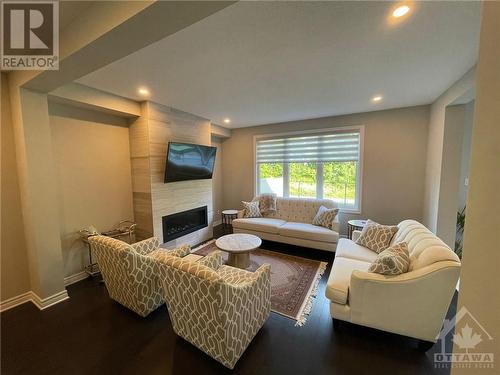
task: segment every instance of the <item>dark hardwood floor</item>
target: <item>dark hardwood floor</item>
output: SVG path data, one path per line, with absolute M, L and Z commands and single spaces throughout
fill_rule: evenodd
M 146 318 L 142 318 L 110 299 L 104 286 L 96 280 L 88 279 L 67 287 L 70 299 L 41 312 L 31 302 L 1 313 L 1 374 L 222 374 L 226 373 L 249 374 L 449 374 L 448 370 L 434 368 L 433 355 L 436 345 L 425 354 L 417 350 L 417 341 L 412 339 L 346 323 L 342 324 L 339 331 L 334 331 L 329 311 L 329 302 L 323 295 L 333 255 L 323 252 L 264 241 L 263 248 L 290 253 L 329 262 L 329 267 L 321 280 L 320 289 L 311 314 L 305 326 L 295 328 L 294 321 L 273 313 L 242 356 L 233 371 L 228 370 L 195 347 L 174 334 L 165 305 L 161 307 Z M 456 307 L 456 294 L 448 313 L 448 318 L 454 315 Z

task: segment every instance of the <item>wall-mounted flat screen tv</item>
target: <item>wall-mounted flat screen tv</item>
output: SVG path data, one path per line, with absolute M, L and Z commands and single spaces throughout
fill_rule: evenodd
M 169 142 L 168 147 L 164 183 L 179 181 L 205 179 L 211 179 L 212 177 L 216 153 L 216 147 L 207 146 L 192 144 Z

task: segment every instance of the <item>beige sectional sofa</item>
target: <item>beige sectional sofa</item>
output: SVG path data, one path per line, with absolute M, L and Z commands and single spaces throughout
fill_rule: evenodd
M 325 292 L 327 298 L 331 300 L 330 308 L 331 316 L 336 319 L 395 333 L 435 343 L 456 288 L 460 272 L 460 260 L 452 250 L 423 225 L 413 220 L 407 220 L 398 224 L 398 231 L 392 240 L 392 244 L 404 241 L 407 242 L 410 254 L 410 271 L 393 277 L 367 272 L 372 261 L 377 257 L 376 253 L 347 239 L 340 239 Z M 354 231 L 353 240 L 358 238 L 360 231 Z
M 240 211 L 237 219 L 233 220 L 232 224 L 234 233 L 247 233 L 256 235 L 262 239 L 329 251 L 335 251 L 339 237 L 339 230 L 338 215 L 336 218 L 332 229 L 314 225 L 313 226 L 312 222 L 320 206 L 324 206 L 328 208 L 336 208 L 336 204 L 332 200 L 320 199 L 288 198 L 277 198 L 277 211 L 260 218 L 243 218 L 243 211 Z

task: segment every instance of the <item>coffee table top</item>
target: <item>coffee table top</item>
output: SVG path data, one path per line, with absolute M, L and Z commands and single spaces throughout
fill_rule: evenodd
M 262 243 L 261 239 L 255 235 L 240 233 L 236 233 L 223 236 L 216 240 L 216 246 L 220 249 L 227 252 L 238 253 L 242 253 L 251 251 L 257 249 Z

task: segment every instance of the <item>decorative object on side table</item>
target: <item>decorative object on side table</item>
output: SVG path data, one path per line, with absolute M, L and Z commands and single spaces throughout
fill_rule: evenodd
M 366 224 L 367 222 L 367 220 L 349 220 L 348 223 L 348 238 L 351 239 L 352 239 L 352 234 L 354 230 L 362 230 Z
M 229 253 L 228 261 L 228 265 L 239 268 L 244 269 L 248 268 L 250 264 L 250 252 L 260 247 L 262 243 L 261 239 L 255 235 L 238 233 L 239 234 L 231 234 L 223 236 L 216 240 L 216 246 L 221 250 Z
M 225 233 L 227 233 L 229 228 L 232 224 L 232 220 L 236 219 L 238 214 L 238 211 L 233 209 L 229 209 L 227 210 L 223 210 L 222 213 L 222 221 L 224 232 Z
M 128 243 L 131 244 L 134 242 L 134 238 L 136 223 L 132 221 L 128 220 L 124 220 L 119 222 L 116 227 L 108 231 L 101 233 L 100 234 L 94 226 L 90 226 L 89 228 L 80 230 L 77 232 L 81 240 L 88 246 L 89 258 L 89 265 L 85 269 L 88 275 L 92 277 L 98 275 L 100 272 L 97 263 L 93 261 L 92 254 L 92 249 L 88 239 L 90 237 L 101 234 L 105 236 L 120 239 L 123 237 L 128 237 Z

